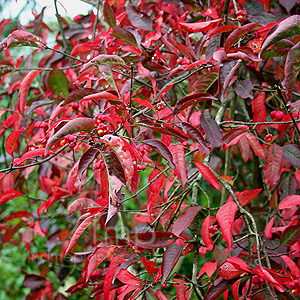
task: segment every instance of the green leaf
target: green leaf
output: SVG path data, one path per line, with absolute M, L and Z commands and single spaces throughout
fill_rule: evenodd
M 48 84 L 51 91 L 55 94 L 59 96 L 61 96 L 65 98 L 68 96 L 68 89 L 69 83 L 67 78 L 63 71 L 56 69 L 54 69 L 50 74 L 48 78 Z
M 300 224 L 295 224 L 297 225 L 292 225 L 288 227 L 284 230 L 280 239 L 280 241 L 281 245 L 288 246 L 288 247 L 293 245 L 294 244 L 299 241 L 300 235 Z
M 113 33 L 111 35 L 124 41 L 129 43 L 133 45 L 137 48 L 138 48 L 138 44 L 135 37 L 132 33 L 125 29 L 120 27 L 116 27 L 113 29 Z
M 105 2 L 103 8 L 103 15 L 105 20 L 110 27 L 113 28 L 116 26 L 116 17 L 114 11 L 110 5 L 109 6 L 108 2 Z

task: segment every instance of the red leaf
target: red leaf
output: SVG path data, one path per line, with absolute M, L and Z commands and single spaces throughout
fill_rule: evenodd
M 124 28 L 118 27 L 118 26 L 113 28 L 113 31 L 111 35 L 122 40 L 131 44 L 137 48 L 139 48 L 139 46 L 135 37 L 130 31 Z
M 176 285 L 176 295 L 178 300 L 186 300 L 188 299 L 186 294 L 186 290 L 185 286 L 184 281 L 180 281 L 180 284 L 178 285 Z
M 154 262 L 147 259 L 143 257 L 142 256 L 142 260 L 143 264 L 148 272 L 152 277 L 153 278 L 154 278 L 153 274 L 157 271 L 158 268 L 157 263 Z
M 300 196 L 298 195 L 290 195 L 286 197 L 279 203 L 278 208 L 279 209 L 285 209 L 295 207 L 296 205 L 300 205 Z
M 12 132 L 8 135 L 5 141 L 5 148 L 8 154 L 13 157 L 13 152 L 15 152 L 17 143 L 18 145 L 18 141 L 20 134 L 25 130 L 24 128 Z
M 235 193 L 240 203 L 243 207 L 247 205 L 249 203 L 259 194 L 262 189 L 256 189 L 254 190 L 246 190 L 242 192 L 237 192 Z
M 224 240 L 227 242 L 227 247 L 229 250 L 233 247 L 232 246 L 233 224 L 235 216 L 235 214 L 238 208 L 235 202 L 229 202 L 225 204 L 218 210 L 218 211 L 216 215 L 217 220 L 221 228 Z
M 138 284 L 142 282 L 142 280 L 138 278 L 131 273 L 125 269 L 121 269 L 117 275 L 117 278 L 123 283 L 129 285 L 134 284 Z
M 185 210 L 184 211 L 175 221 L 172 228 L 172 233 L 173 233 L 178 236 L 179 235 L 187 228 L 198 213 L 202 208 L 203 207 L 197 206 L 193 206 L 195 207 L 190 207 Z
M 217 26 L 222 20 L 221 18 L 218 19 L 205 22 L 201 21 L 201 22 L 192 23 L 178 22 L 179 25 L 184 28 L 190 32 L 202 32 L 207 31 L 212 28 Z
M 252 104 L 253 118 L 253 122 L 265 122 L 267 117 L 267 114 L 264 102 L 265 102 L 265 93 L 259 93 L 259 94 L 254 100 L 253 98 Z M 264 126 L 260 125 L 258 125 L 257 127 L 256 125 L 256 130 L 259 135 L 264 131 Z
M 171 245 L 177 240 L 177 236 L 172 233 L 168 232 L 160 231 L 155 231 L 155 232 L 133 233 L 128 235 L 128 237 L 129 241 L 138 246 L 142 248 L 151 249 L 162 248 L 167 247 Z
M 256 137 L 252 134 L 248 132 L 245 135 L 245 139 L 246 137 L 248 141 L 250 146 L 251 146 L 255 154 L 259 156 L 263 159 L 265 158 L 265 154 L 264 150 L 259 142 L 258 142 Z M 282 148 L 281 151 L 282 153 Z
M 217 27 L 211 30 L 207 35 L 207 36 L 210 40 L 214 35 L 221 33 L 232 31 L 237 28 L 239 27 L 236 26 L 221 26 Z
M 266 49 L 276 42 L 280 40 L 300 33 L 299 31 L 300 17 L 299 15 L 293 15 L 284 20 L 280 23 L 275 24 L 268 32 L 263 41 L 259 54 L 261 56 Z
M 228 280 L 222 280 L 222 281 L 215 284 L 212 284 L 209 288 L 204 297 L 203 300 L 214 300 L 218 299 L 219 296 L 223 295 L 225 291 L 229 289 L 238 279 L 239 278 L 234 278 L 236 279 Z
M 260 27 L 262 26 L 256 23 L 250 23 L 248 24 L 244 25 L 236 29 L 226 38 L 225 47 L 225 51 L 226 51 L 234 44 L 240 39 L 247 34 Z
M 82 98 L 82 101 L 99 100 L 110 100 L 122 103 L 119 97 L 112 93 L 105 91 L 103 91 L 98 93 L 92 94 L 90 94 Z
M 116 25 L 116 16 L 114 11 L 110 5 L 109 5 L 108 1 L 105 1 L 103 7 L 103 15 L 106 22 L 111 28 L 114 28 Z
M 248 141 L 245 136 L 246 132 L 245 134 L 243 134 L 242 138 L 238 140 L 238 145 L 240 149 L 242 157 L 245 162 L 247 162 L 250 156 L 250 146 Z
M 86 198 L 82 198 L 75 200 L 68 208 L 68 215 L 70 215 L 77 211 L 98 207 L 102 207 L 99 204 L 92 199 Z
M 97 214 L 91 215 L 86 218 L 76 229 L 73 234 L 70 242 L 67 249 L 66 250 L 65 254 L 68 254 L 73 247 L 76 243 L 82 234 L 95 220 L 101 216 L 101 212 Z
M 148 31 L 152 31 L 152 27 L 153 23 L 152 19 L 146 14 L 142 12 L 137 10 L 136 7 L 131 4 L 128 4 L 127 3 L 126 8 L 127 15 L 132 25 L 138 28 Z
M 234 265 L 231 263 L 226 261 L 226 262 L 221 265 L 218 271 L 218 274 L 224 279 L 229 280 L 234 279 L 240 277 L 240 275 L 244 273 L 244 271 L 240 269 L 235 265 Z
M 117 247 L 118 246 L 113 245 L 109 245 L 107 246 L 103 246 L 99 249 L 96 249 L 94 253 L 88 258 L 88 264 L 87 268 L 86 281 L 88 281 L 95 269 L 108 257 L 112 254 Z
M 82 180 L 82 176 L 89 166 L 96 158 L 99 154 L 99 150 L 95 148 L 92 147 L 88 149 L 81 157 L 78 164 L 78 177 L 80 181 Z
M 249 129 L 249 127 L 244 125 L 243 125 L 229 131 L 229 132 L 224 135 L 222 139 L 224 144 L 227 144 L 223 146 L 225 151 L 229 146 L 236 144 L 245 134 Z
M 45 284 L 46 279 L 44 277 L 33 274 L 26 274 L 25 278 L 23 282 L 23 286 L 28 287 L 32 289 L 35 289 L 40 287 Z
M 24 116 L 25 105 L 28 92 L 32 83 L 35 78 L 41 71 L 42 70 L 33 70 L 26 74 L 21 83 L 20 88 L 19 94 L 18 111 Z
M 216 262 L 207 261 L 209 262 L 205 262 L 199 273 L 197 278 L 200 279 L 200 278 L 205 272 L 210 278 L 213 275 L 217 268 L 218 264 L 217 260 Z
M 199 163 L 195 162 L 194 163 L 202 175 L 209 183 L 213 185 L 213 187 L 217 189 L 218 190 L 220 189 L 218 180 L 214 174 L 212 172 L 209 167 L 205 166 L 203 163 Z
M 181 255 L 183 250 L 183 246 L 180 246 L 176 245 L 174 246 L 169 248 L 163 253 L 162 270 L 162 274 L 161 283 L 164 284 L 167 280 L 172 271 L 175 267 Z
M 165 144 L 158 140 L 151 139 L 147 140 L 143 140 L 143 143 L 151 147 L 155 148 L 155 149 L 161 156 L 167 160 L 169 165 L 172 169 L 176 169 L 176 165 L 175 167 L 173 160 L 173 157 L 171 153 Z
M 265 229 L 265 235 L 268 239 L 272 239 L 272 228 L 274 224 L 274 221 L 276 217 L 276 216 L 277 215 L 273 216 L 266 226 Z
M 289 256 L 285 255 L 281 255 L 281 259 L 286 263 L 292 273 L 293 274 L 297 277 L 300 277 L 300 271 L 297 265 Z
M 214 217 L 209 215 L 203 220 L 201 228 L 201 237 L 203 241 L 203 242 L 207 248 L 208 251 L 210 251 L 213 249 L 214 245 L 212 238 L 211 240 L 211 235 L 209 230 L 211 226 L 212 223 L 215 223 L 210 221 L 213 221 L 211 220 L 216 218 Z
M 230 263 L 236 267 L 236 268 L 241 270 L 245 272 L 250 272 L 250 268 L 249 267 L 246 263 L 245 261 L 240 258 L 236 257 L 228 257 L 226 261 Z
M 26 218 L 29 217 L 33 217 L 33 214 L 31 212 L 23 211 L 18 211 L 13 213 L 11 213 L 8 217 L 7 216 L 4 220 L 5 223 L 13 219 L 17 218 L 26 217 Z
M 160 290 L 156 290 L 156 291 L 155 295 L 158 300 L 168 300 L 168 299 Z
M 185 154 L 183 146 L 180 144 L 170 145 L 169 149 L 173 157 L 173 160 L 176 167 L 175 172 L 176 176 L 177 176 L 181 183 L 182 189 L 184 189 L 187 181 L 188 181 L 187 171 L 185 159 Z
M 275 143 L 268 147 L 266 161 L 265 165 L 263 170 L 266 177 L 266 183 L 270 181 L 270 189 L 272 189 L 276 184 L 280 178 L 282 165 L 283 161 L 283 152 L 282 148 L 278 145 Z
M 22 193 L 18 191 L 14 190 L 10 190 L 6 191 L 0 195 L 0 205 L 2 205 L 10 200 L 15 198 L 18 197 L 22 196 Z
M 255 274 L 259 276 L 263 279 L 270 283 L 271 284 L 279 291 L 283 293 L 284 291 L 284 290 L 281 285 L 277 282 L 265 268 L 261 267 L 257 267 L 256 269 L 252 270 L 251 274 Z
M 66 135 L 74 133 L 80 131 L 84 131 L 89 132 L 95 127 L 93 118 L 81 117 L 74 118 L 76 119 L 71 120 L 67 123 L 61 128 L 52 136 L 50 138 L 47 143 L 45 153 L 45 157 L 49 152 L 53 145 Z
M 37 157 L 38 156 L 43 156 L 45 153 L 45 148 L 40 148 L 42 149 L 37 149 L 31 150 L 27 152 L 19 158 L 14 159 L 14 163 L 19 164 L 25 161 L 26 160 Z M 51 149 L 48 154 L 54 154 L 54 153 Z
M 78 167 L 79 161 L 73 165 L 73 166 L 70 172 L 68 173 L 67 182 L 66 182 L 68 190 L 71 196 L 73 196 L 73 189 L 78 177 Z

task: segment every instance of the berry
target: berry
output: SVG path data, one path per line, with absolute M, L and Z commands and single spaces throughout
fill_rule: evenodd
M 79 109 L 79 104 L 76 102 L 72 102 L 74 103 L 70 103 L 72 104 L 70 105 L 72 110 L 75 111 Z
M 161 102 L 158 102 L 156 106 L 157 110 L 159 110 L 159 111 L 166 107 L 166 105 L 163 101 L 159 101 Z
M 40 128 L 46 128 L 44 129 L 48 128 L 48 123 L 44 121 L 42 123 L 41 121 Z
M 164 283 L 162 283 L 161 286 L 166 289 L 167 287 L 168 286 Z
M 146 169 L 146 166 L 144 165 L 140 165 L 140 163 L 137 167 L 137 169 L 142 171 Z
M 240 11 L 236 12 L 236 14 L 238 21 L 242 22 L 246 20 L 246 12 L 242 10 L 238 10 Z
M 100 135 L 98 136 L 102 136 L 106 133 L 105 132 L 104 130 L 100 128 L 100 129 L 97 130 L 97 133 Z
M 271 143 L 273 139 L 273 135 L 271 134 L 267 134 L 264 139 L 265 142 L 270 143 Z
M 69 145 L 69 147 L 73 149 L 74 147 L 75 149 L 76 143 L 75 142 L 71 142 Z
M 82 19 L 81 15 L 76 15 L 73 19 L 73 21 L 77 23 L 80 22 L 81 18 Z
M 254 276 L 252 280 L 252 283 L 257 285 L 258 284 L 260 283 L 259 278 L 258 276 Z
M 62 139 L 59 144 L 60 146 L 64 146 L 67 142 L 66 139 Z
M 36 129 L 37 128 L 41 128 L 42 121 L 37 121 L 35 124 Z
M 293 289 L 295 287 L 295 283 L 294 282 L 290 282 L 289 284 L 289 288 Z
M 74 142 L 75 141 L 75 137 L 73 135 L 69 134 L 66 136 L 65 135 L 65 139 L 69 142 Z
M 186 147 L 188 146 L 188 141 L 183 141 L 182 144 L 185 148 Z
M 281 111 L 272 111 L 270 114 L 270 115 L 273 119 L 274 122 L 275 120 L 275 122 L 280 120 L 284 117 L 284 113 Z

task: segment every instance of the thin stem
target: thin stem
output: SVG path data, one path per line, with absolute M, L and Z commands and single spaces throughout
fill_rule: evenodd
M 98 0 L 97 3 L 96 11 L 97 9 L 96 17 L 94 25 L 93 30 L 92 42 L 95 42 L 96 31 L 98 22 L 99 15 L 100 5 L 100 0 Z

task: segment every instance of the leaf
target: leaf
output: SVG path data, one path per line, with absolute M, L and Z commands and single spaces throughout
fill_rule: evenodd
M 18 144 L 20 134 L 25 130 L 24 128 L 12 132 L 8 135 L 5 141 L 5 148 L 7 153 L 13 158 L 13 152 L 18 149 L 15 149 Z
M 196 216 L 202 208 L 203 207 L 198 206 L 194 206 L 186 209 L 184 211 L 175 221 L 172 228 L 172 233 L 178 236 L 187 228 L 188 228 L 191 223 Z
M 0 195 L 0 205 L 2 205 L 10 200 L 15 198 L 18 197 L 22 196 L 22 193 L 18 191 L 14 190 L 8 190 L 6 191 Z
M 282 147 L 284 159 L 295 167 L 300 168 L 300 146 L 295 144 L 290 144 Z
M 270 189 L 272 189 L 276 184 L 280 178 L 282 165 L 283 161 L 283 152 L 282 148 L 278 145 L 276 144 L 272 144 L 272 145 L 268 147 L 266 160 L 265 165 L 263 170 L 266 177 L 266 183 L 270 181 Z
M 253 99 L 253 94 L 252 96 L 251 92 L 253 88 L 253 85 L 251 81 L 247 79 L 246 80 L 240 81 L 241 80 L 236 80 L 233 85 L 233 88 L 237 95 L 244 99 L 247 98 Z
M 273 44 L 280 40 L 300 33 L 300 16 L 298 15 L 293 15 L 284 20 L 278 24 L 275 24 L 268 32 L 264 39 L 259 53 L 259 58 L 263 53 L 266 49 L 267 49 Z
M 250 203 L 261 191 L 263 189 L 257 189 L 253 190 L 246 190 L 242 192 L 237 192 L 235 193 L 240 203 L 243 207 Z
M 165 144 L 158 140 L 151 139 L 147 140 L 143 140 L 143 143 L 155 149 L 161 156 L 167 160 L 170 167 L 170 168 L 175 169 L 176 169 L 176 167 L 173 161 L 173 158 L 171 153 Z
M 200 102 L 206 101 L 210 101 L 217 100 L 217 98 L 216 98 L 211 95 L 207 93 L 195 93 L 197 94 L 192 94 L 183 98 L 180 100 L 179 100 L 174 109 L 174 114 L 176 114 L 179 112 L 192 105 L 194 105 Z
M 29 91 L 30 87 L 32 83 L 35 78 L 42 70 L 33 70 L 28 73 L 25 76 L 22 81 L 20 86 L 19 97 L 18 106 L 18 110 L 22 115 L 24 118 L 24 113 L 27 95 Z
M 294 224 L 296 225 L 290 225 L 283 231 L 281 236 L 280 239 L 280 244 L 284 246 L 289 247 L 293 245 L 300 240 L 300 225 L 298 224 Z
M 68 215 L 70 215 L 77 211 L 93 208 L 97 207 L 101 207 L 99 204 L 92 199 L 88 198 L 82 198 L 75 200 L 70 206 L 69 204 L 68 211 Z
M 256 23 L 250 23 L 248 24 L 242 25 L 242 26 L 236 29 L 226 38 L 225 45 L 225 51 L 227 52 L 230 47 L 236 43 L 242 38 L 246 35 L 258 28 L 262 26 Z
M 193 139 L 199 143 L 199 151 L 202 153 L 209 153 L 210 151 L 200 131 L 195 127 L 189 123 L 183 122 L 181 123 L 176 123 L 179 127 L 180 125 L 186 134 L 187 134 Z
M 219 183 L 217 178 L 216 177 L 212 172 L 209 167 L 201 163 L 194 162 L 194 163 L 202 175 L 211 185 L 218 190 L 220 189 Z
M 132 25 L 138 28 L 148 31 L 152 31 L 152 27 L 153 23 L 150 17 L 146 14 L 142 12 L 137 10 L 132 4 L 128 4 L 127 3 L 126 8 L 127 15 Z
M 134 233 L 130 234 L 127 236 L 130 242 L 131 242 L 137 246 L 142 248 L 149 249 L 163 248 L 171 245 L 176 241 L 178 237 L 172 233 L 163 231 L 153 231 L 155 232 Z
M 219 148 L 223 145 L 222 138 L 223 136 L 220 129 L 215 120 L 205 117 L 201 117 L 201 126 L 203 127 L 206 137 L 206 138 L 209 142 L 211 147 Z
M 93 118 L 82 117 L 78 117 L 72 120 L 71 120 L 67 123 L 54 134 L 54 135 L 50 137 L 45 148 L 45 156 L 47 156 L 49 152 L 53 145 L 66 135 L 74 133 L 80 131 L 84 131 L 89 132 L 95 127 Z
M 112 245 L 106 245 L 108 246 L 103 246 L 100 248 L 95 250 L 95 251 L 88 259 L 88 264 L 87 268 L 86 281 L 88 281 L 92 274 L 99 265 L 108 257 L 114 252 L 117 247 L 118 246 Z
M 91 60 L 90 61 L 91 64 L 96 65 L 112 65 L 110 64 L 117 65 L 125 65 L 125 61 L 120 57 L 116 55 L 113 55 L 101 54 L 95 57 Z
M 248 141 L 245 136 L 247 134 L 245 132 L 245 135 L 244 134 L 240 140 L 239 138 L 238 145 L 239 146 L 241 153 L 242 157 L 245 163 L 246 162 L 249 160 L 250 154 L 250 146 Z
M 290 10 L 297 4 L 297 0 L 279 0 L 279 3 L 285 8 L 288 13 L 290 13 Z
M 137 189 L 138 180 L 137 157 L 132 147 L 125 139 L 120 136 L 115 136 L 108 133 L 98 140 L 104 143 L 110 147 L 116 154 L 122 165 L 124 169 L 126 180 L 128 181 L 132 191 L 135 193 Z
M 25 278 L 23 282 L 23 286 L 28 287 L 34 290 L 35 289 L 37 289 L 44 285 L 45 281 L 46 283 L 46 278 L 43 277 L 38 275 L 32 274 L 26 274 Z
M 265 154 L 264 150 L 260 144 L 257 140 L 257 139 L 254 135 L 249 132 L 248 131 L 245 135 L 245 138 L 248 140 L 249 144 L 252 148 L 255 154 L 259 156 L 263 159 L 265 158 Z
M 284 70 L 285 76 L 283 84 L 283 86 L 285 89 L 285 93 L 289 102 L 293 101 L 292 100 L 293 91 L 295 83 L 297 79 L 300 69 L 300 41 L 296 44 L 290 49 L 288 53 L 286 58 Z M 300 17 L 299 19 L 299 33 L 300 31 Z
M 193 23 L 177 22 L 178 26 L 179 25 L 190 32 L 202 32 L 207 31 L 212 28 L 216 27 L 222 20 L 220 17 L 219 19 L 217 19 L 205 22 L 202 21 L 200 22 Z
M 162 264 L 162 273 L 161 284 L 164 284 L 167 280 L 171 273 L 175 267 L 181 255 L 183 250 L 183 246 L 181 245 L 176 245 L 169 248 L 163 253 Z
M 59 106 L 63 106 L 73 102 L 78 101 L 91 94 L 94 94 L 98 92 L 96 89 L 88 88 L 84 88 L 82 89 L 77 89 L 73 91 L 61 102 Z M 55 118 L 50 118 L 53 119 Z M 107 91 L 106 93 L 108 93 Z
M 78 177 L 81 182 L 82 179 L 83 172 L 86 171 L 89 166 L 96 158 L 99 154 L 99 150 L 92 147 L 91 147 L 82 155 L 79 161 L 78 168 Z
M 230 250 L 232 247 L 233 224 L 235 218 L 235 214 L 238 208 L 237 207 L 236 203 L 232 202 L 227 202 L 229 203 L 224 204 L 218 211 L 216 215 L 217 220 L 221 228 L 223 236 L 223 238 L 227 243 L 227 248 Z
M 226 261 L 230 263 L 236 267 L 236 268 L 245 272 L 251 272 L 249 267 L 245 261 L 238 257 L 228 257 Z
M 58 69 L 55 69 L 51 71 L 48 78 L 48 84 L 51 91 L 55 94 L 62 97 L 66 98 L 68 94 L 69 84 L 68 80 L 64 72 Z
M 226 280 L 223 279 L 223 280 L 215 284 L 212 284 L 208 289 L 205 295 L 204 296 L 203 300 L 214 300 L 218 299 L 219 296 L 223 295 L 225 291 L 229 289 L 239 278 L 234 278 L 236 279 Z
M 142 280 L 138 278 L 131 273 L 127 270 L 125 269 L 121 269 L 117 275 L 117 278 L 123 283 L 128 285 L 137 284 L 141 283 L 142 281 Z
M 118 27 L 114 27 L 113 29 L 112 36 L 120 39 L 131 44 L 137 48 L 139 48 L 139 46 L 134 35 L 129 31 L 124 28 Z
M 283 292 L 284 292 L 284 290 L 280 284 L 276 281 L 266 269 L 267 268 L 260 267 L 255 268 L 257 269 L 252 270 L 252 274 L 256 274 L 257 275 L 268 282 L 275 287 L 278 291 Z
M 219 76 L 219 73 L 213 71 L 206 74 L 205 74 L 195 81 L 192 88 L 196 94 L 201 93 L 206 93 L 213 84 L 215 83 Z
M 265 122 L 267 118 L 267 114 L 265 106 L 265 93 L 259 93 L 259 94 L 252 102 L 253 122 Z M 260 125 L 257 125 L 256 128 L 257 133 L 260 135 L 262 134 L 264 130 L 264 126 Z
M 180 144 L 170 145 L 169 149 L 172 155 L 174 163 L 176 167 L 175 172 L 176 175 L 180 181 L 183 190 L 185 187 L 186 183 L 188 180 L 186 164 L 185 159 L 185 154 L 183 146 Z
M 211 240 L 211 235 L 209 230 L 211 225 L 212 218 L 216 218 L 209 215 L 203 220 L 201 228 L 201 237 L 203 241 L 203 242 L 207 248 L 208 251 L 210 251 L 213 249 L 214 245 L 214 243 L 212 239 Z
M 222 140 L 224 144 L 231 144 L 231 142 L 235 141 L 236 138 L 240 136 L 241 136 L 240 139 L 249 129 L 249 127 L 245 125 L 243 125 L 236 128 L 231 129 L 230 131 L 223 136 Z M 239 141 L 237 140 L 235 143 L 236 143 Z M 225 150 L 227 149 L 228 145 L 227 146 Z
M 300 205 L 300 196 L 298 195 L 290 195 L 286 197 L 279 203 L 278 207 L 279 211 L 281 209 L 286 209 L 294 207 L 298 205 Z
M 90 94 L 82 98 L 82 101 L 97 100 L 112 100 L 112 102 L 121 103 L 121 101 L 119 97 L 112 93 L 107 91 L 102 91 L 102 92 Z
M 66 185 L 67 185 L 68 192 L 69 192 L 72 197 L 73 195 L 73 189 L 77 180 L 78 176 L 78 167 L 79 161 L 77 161 L 73 166 L 71 170 L 68 174 Z
M 237 26 L 219 26 L 215 28 L 208 33 L 207 36 L 209 39 L 215 35 L 221 33 L 232 31 L 238 28 Z
M 101 216 L 101 213 L 97 213 L 97 214 L 90 215 L 76 228 L 68 245 L 68 247 L 65 252 L 65 255 L 67 255 L 74 246 L 82 234 L 95 220 Z
M 110 5 L 109 4 L 106 0 L 103 6 L 103 15 L 106 22 L 111 28 L 114 28 L 116 25 L 116 17 L 114 11 Z
M 39 148 L 41 149 L 37 149 L 31 150 L 27 152 L 19 158 L 15 158 L 13 162 L 15 165 L 19 165 L 24 162 L 24 161 L 29 159 L 38 157 L 39 156 L 43 156 L 45 152 L 45 148 Z M 54 153 L 51 149 L 48 154 L 54 154 Z
M 293 275 L 294 274 L 297 278 L 300 277 L 300 271 L 297 265 L 289 256 L 285 255 L 281 255 L 281 258 L 286 264 L 289 268 Z

